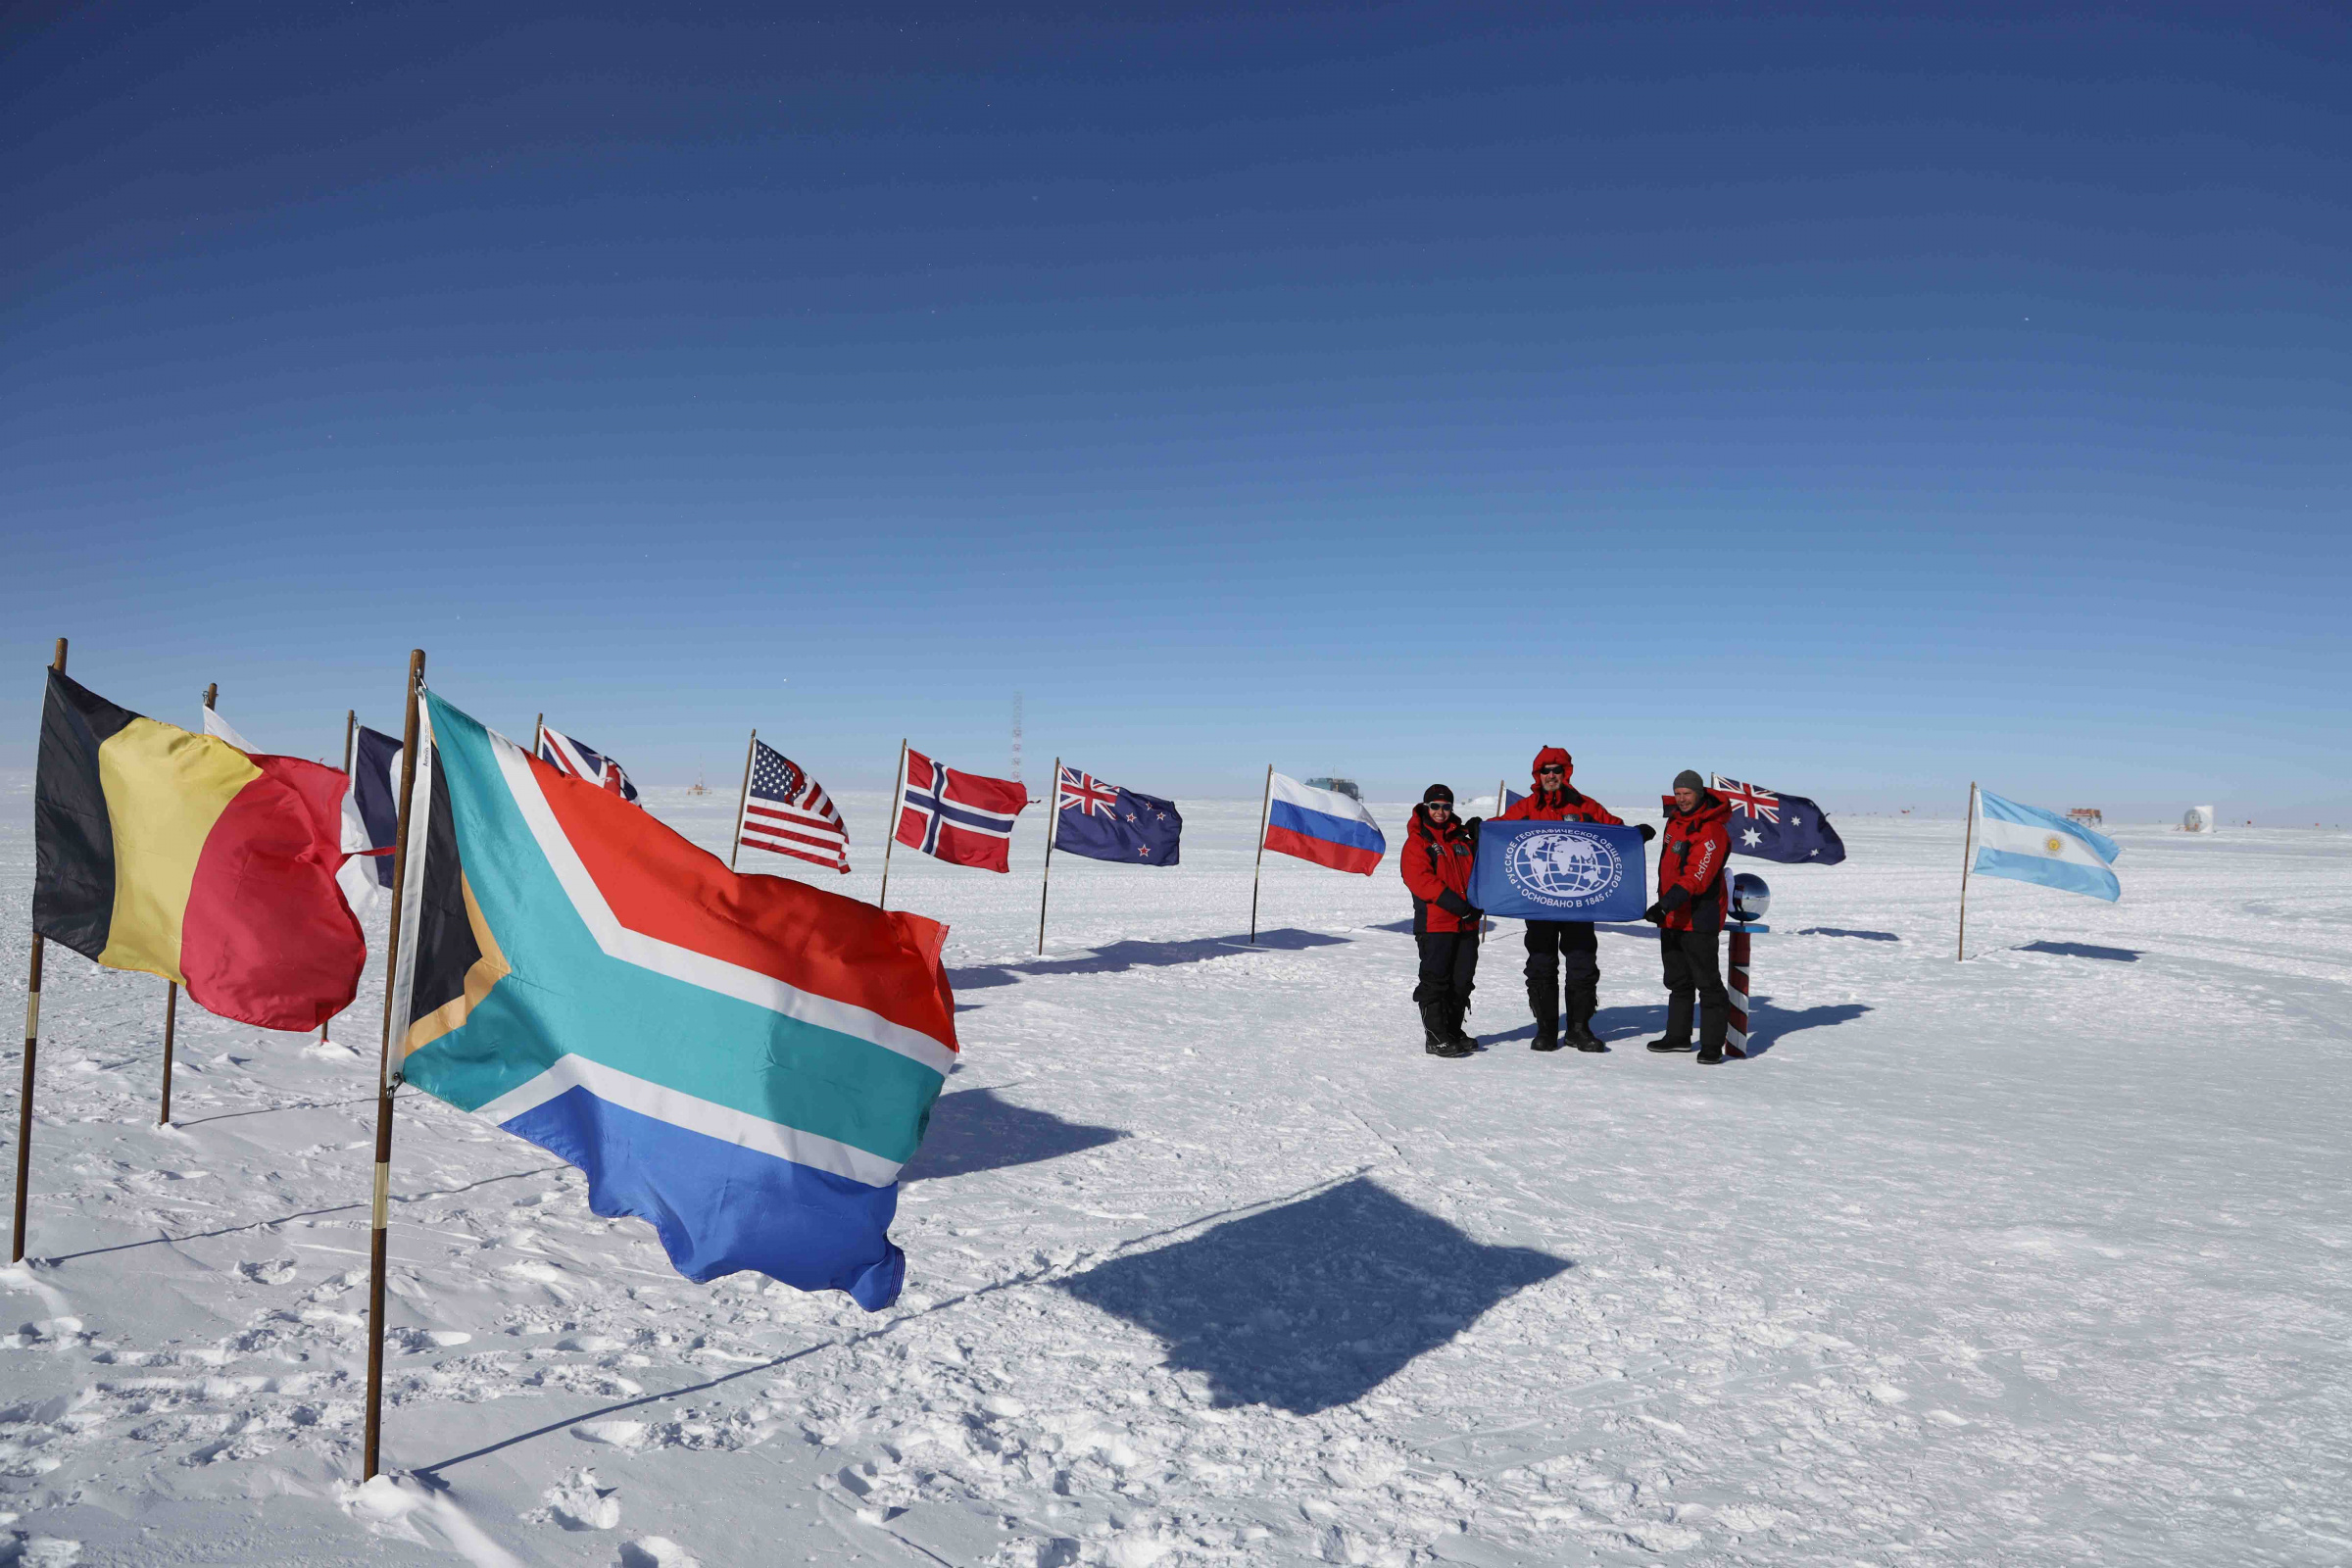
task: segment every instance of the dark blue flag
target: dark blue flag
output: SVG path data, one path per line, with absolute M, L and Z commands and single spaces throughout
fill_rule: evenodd
M 1642 841 L 1637 828 L 1567 821 L 1487 819 L 1481 826 L 1468 902 L 1492 915 L 1546 921 L 1627 921 L 1640 919 L 1646 906 L 1646 868 Z
M 1175 865 L 1178 859 L 1182 818 L 1173 802 L 1106 784 L 1064 764 L 1059 770 L 1054 850 L 1100 859 L 1149 865 Z
M 1732 813 L 1729 825 L 1731 853 L 1786 863 L 1836 864 L 1846 858 L 1842 842 L 1821 809 L 1812 800 L 1768 791 L 1714 774 L 1711 791 L 1730 806 Z

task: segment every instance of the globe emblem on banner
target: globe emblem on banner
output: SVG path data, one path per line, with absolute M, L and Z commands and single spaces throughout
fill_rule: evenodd
M 1586 905 L 1600 899 L 1616 888 L 1623 875 L 1622 861 L 1614 848 L 1602 840 L 1568 830 L 1525 834 L 1512 845 L 1505 862 L 1505 875 L 1513 886 L 1530 899 L 1555 905 Z

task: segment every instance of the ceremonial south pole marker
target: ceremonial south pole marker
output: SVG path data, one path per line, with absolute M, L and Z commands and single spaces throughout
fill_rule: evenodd
M 1732 880 L 1732 912 L 1734 919 L 1729 948 L 1727 1054 L 1745 1058 L 1751 1031 L 1750 935 L 1770 930 L 1760 922 L 1770 904 L 1770 889 L 1761 877 L 1742 871 Z

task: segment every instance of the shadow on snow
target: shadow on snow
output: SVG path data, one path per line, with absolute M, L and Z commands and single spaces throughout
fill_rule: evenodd
M 2070 942 L 2037 941 L 2023 945 L 2016 951 L 2046 954 L 2121 962 L 2136 962 L 2145 951 L 2098 946 Z
M 1751 1028 L 1746 1054 L 1751 1058 L 1766 1054 L 1788 1036 L 1808 1029 L 1834 1026 L 1852 1021 L 1873 1008 L 1859 1004 L 1827 1004 L 1794 1011 L 1772 1010 L 1769 995 L 1752 998 Z M 1663 1004 L 1603 1007 L 1592 1018 L 1593 1033 L 1614 1048 L 1638 1047 L 1664 1032 L 1667 1010 Z M 1532 1040 L 1534 1032 L 1533 1022 L 1496 1034 L 1479 1029 L 1475 1010 L 1467 1026 L 1488 1046 Z
M 1453 1341 L 1499 1301 L 1573 1265 L 1534 1250 L 1479 1244 L 1450 1224 L 1403 1201 L 1360 1176 L 1306 1200 L 1231 1220 L 1182 1243 L 1123 1257 L 1055 1284 L 1056 1289 L 1148 1330 L 1166 1343 L 1168 1366 L 1204 1373 L 1219 1407 L 1263 1403 L 1303 1415 L 1354 1402 L 1420 1355 Z
M 1287 928 L 1259 932 L 1253 945 L 1244 932 L 1225 938 L 1183 941 L 1121 941 L 1092 950 L 1083 957 L 1040 958 L 1013 963 L 948 969 L 951 985 L 957 992 L 1016 984 L 1023 975 L 1113 973 L 1141 967 L 1161 967 L 1208 960 L 1259 951 L 1295 951 L 1348 943 L 1347 937 Z
M 1900 937 L 1896 933 L 1869 930 L 1822 927 L 1800 929 L 1796 935 L 1817 935 L 1836 938 L 1844 938 L 1878 942 L 1900 942 Z
M 928 1129 L 918 1152 L 902 1173 L 902 1182 L 948 1178 L 1047 1160 L 1112 1143 L 1132 1136 L 1124 1130 L 1068 1121 L 1048 1111 L 1029 1108 L 1001 1099 L 994 1089 L 980 1088 L 943 1094 L 934 1104 Z

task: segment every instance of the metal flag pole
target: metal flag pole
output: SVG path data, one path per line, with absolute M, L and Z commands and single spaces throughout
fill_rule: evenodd
M 355 764 L 356 727 L 356 710 L 347 710 L 346 741 L 343 769 L 346 776 L 346 792 L 353 788 L 351 777 Z M 328 1042 L 330 1020 L 320 1023 L 319 1032 L 319 1041 L 322 1045 Z
M 1972 781 L 1964 852 L 1963 876 L 1961 885 L 1959 914 L 1959 930 L 1956 951 L 1956 961 L 1965 961 L 1965 932 L 1966 899 L 1970 871 L 1973 867 L 1975 832 L 1979 787 L 1976 781 Z
M 748 799 L 758 742 L 756 726 L 747 745 L 747 753 L 733 843 L 730 848 L 729 868 L 736 869 L 742 836 L 748 816 Z
M 384 1323 L 388 1231 L 388 1197 L 394 1101 L 399 1075 L 394 1065 L 396 1002 L 398 996 L 400 946 L 407 904 L 412 797 L 415 789 L 419 729 L 419 695 L 426 662 L 423 650 L 414 650 L 408 671 L 403 755 L 394 858 L 394 900 L 387 947 L 385 994 L 370 1224 L 370 1271 L 363 1480 L 373 1479 L 379 1467 Z
M 163 1043 L 162 1079 L 159 1108 L 158 1126 L 169 1125 L 175 1042 L 176 1003 L 180 988 L 177 982 L 168 981 L 167 1007 Z M 208 714 L 217 709 L 218 682 L 208 684 L 204 694 L 203 706 Z
M 1254 866 L 1250 935 L 1250 943 L 1254 944 L 1256 932 L 1260 884 L 1262 880 L 1262 861 L 1265 836 L 1270 816 L 1270 796 L 1273 768 L 1270 762 L 1267 768 L 1264 802 L 1261 806 L 1261 825 L 1257 840 L 1256 858 Z
M 1039 932 L 1037 953 L 1042 956 L 1045 941 L 1048 891 L 1050 887 L 1050 871 L 1058 822 L 1058 805 L 1060 762 L 1056 756 L 1049 787 L 1054 791 L 1053 798 L 1056 805 L 1056 809 L 1049 825 L 1041 888 Z
M 903 738 L 890 816 L 885 825 L 885 858 L 878 906 L 886 909 L 892 848 L 895 844 L 898 820 L 901 812 L 906 766 L 906 756 L 910 738 Z
M 27 1185 L 29 1170 L 29 1143 L 32 1126 L 40 1001 L 45 941 L 36 924 L 31 935 L 25 1021 L 25 1040 L 23 1062 L 11 1256 L 12 1264 L 24 1259 L 27 1217 Z M 61 673 L 67 668 L 68 639 L 58 637 L 51 668 Z

